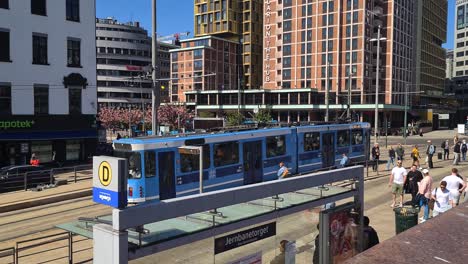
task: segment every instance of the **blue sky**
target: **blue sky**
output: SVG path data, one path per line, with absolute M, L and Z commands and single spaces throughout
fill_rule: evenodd
M 163 36 L 172 34 L 178 32 L 182 32 L 191 31 L 191 38 L 193 35 L 193 0 L 158 0 L 158 34 Z M 139 21 L 145 29 L 151 31 L 151 0 L 96 0 L 97 10 L 97 17 L 102 18 L 112 16 L 122 22 L 135 21 Z M 444 47 L 449 48 L 453 48 L 454 15 L 455 11 L 455 0 L 449 0 L 448 33 L 447 38 L 447 42 Z

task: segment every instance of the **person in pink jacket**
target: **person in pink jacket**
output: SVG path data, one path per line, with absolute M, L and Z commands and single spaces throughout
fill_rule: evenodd
M 420 197 L 419 202 L 421 209 L 424 205 L 424 216 L 420 219 L 422 224 L 424 222 L 428 219 L 429 215 L 429 207 L 428 203 L 431 197 L 431 193 L 433 180 L 431 176 L 429 174 L 429 170 L 427 169 L 423 169 L 422 172 L 424 176 L 423 180 L 420 182 L 418 190 L 418 196 Z

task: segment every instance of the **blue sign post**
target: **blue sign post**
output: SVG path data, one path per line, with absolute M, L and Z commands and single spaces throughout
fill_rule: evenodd
M 128 169 L 127 159 L 104 156 L 95 156 L 93 159 L 93 200 L 94 202 L 121 209 L 127 207 L 127 192 L 126 177 Z

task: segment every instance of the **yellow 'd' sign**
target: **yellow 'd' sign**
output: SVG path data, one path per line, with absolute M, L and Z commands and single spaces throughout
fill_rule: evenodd
M 111 167 L 109 163 L 105 161 L 104 161 L 99 164 L 98 174 L 100 183 L 104 186 L 108 186 L 111 183 L 112 179 L 112 172 Z

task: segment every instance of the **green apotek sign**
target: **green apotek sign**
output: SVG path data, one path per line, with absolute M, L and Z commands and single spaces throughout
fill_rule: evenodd
M 25 128 L 27 129 L 32 128 L 35 122 L 31 120 L 20 121 L 16 120 L 11 120 L 13 121 L 0 121 L 0 130 L 6 130 L 14 128 Z

